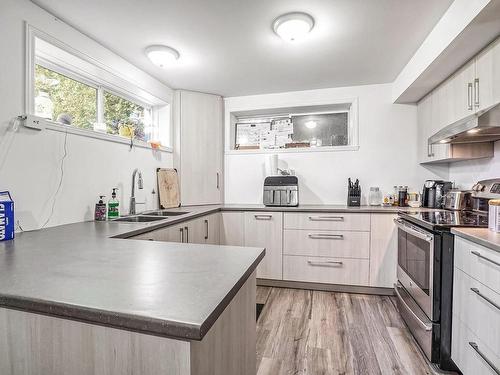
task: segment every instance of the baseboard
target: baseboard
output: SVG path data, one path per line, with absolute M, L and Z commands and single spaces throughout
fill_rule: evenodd
M 257 279 L 257 286 L 264 286 L 297 289 L 324 291 L 351 293 L 392 296 L 394 293 L 392 288 L 371 287 L 363 286 L 346 285 L 303 282 L 282 280 L 262 279 Z

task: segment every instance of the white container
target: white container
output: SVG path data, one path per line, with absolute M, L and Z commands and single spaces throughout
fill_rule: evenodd
M 379 187 L 370 187 L 369 198 L 369 205 L 372 206 L 380 206 L 382 203 L 382 194 L 380 191 Z
M 495 232 L 500 232 L 500 200 L 496 199 L 498 200 L 490 200 L 489 203 L 489 216 L 488 221 L 489 225 L 489 229 Z

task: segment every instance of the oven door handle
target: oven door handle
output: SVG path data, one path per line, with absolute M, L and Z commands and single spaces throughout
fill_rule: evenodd
M 418 316 L 404 300 L 398 290 L 398 285 L 394 283 L 394 291 L 396 295 L 399 300 L 412 315 L 418 324 L 426 331 L 431 331 L 432 329 L 432 325 L 429 325 L 422 321 Z
M 393 220 L 397 227 L 406 232 L 410 234 L 427 242 L 431 243 L 434 239 L 433 235 L 428 234 L 422 231 L 417 230 L 410 226 L 405 224 L 402 219 L 396 218 Z

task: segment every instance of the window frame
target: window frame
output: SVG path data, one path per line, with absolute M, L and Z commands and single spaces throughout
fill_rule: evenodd
M 97 122 L 104 122 L 104 95 L 105 91 L 145 108 L 151 111 L 151 119 L 155 130 L 159 132 L 159 109 L 168 105 L 169 117 L 168 131 L 170 144 L 160 146 L 158 150 L 172 153 L 173 128 L 172 103 L 163 101 L 161 105 L 146 102 L 143 98 L 138 97 L 128 92 L 124 89 L 101 80 L 96 79 L 72 69 L 71 64 L 64 66 L 57 62 L 36 55 L 36 39 L 40 39 L 47 43 L 88 63 L 102 69 L 96 61 L 26 23 L 26 73 L 25 114 L 34 114 L 35 92 L 35 64 L 60 74 L 89 86 L 97 90 L 97 98 L 96 107 Z M 130 139 L 117 135 L 65 125 L 53 120 L 47 120 L 45 129 L 73 134 L 129 145 L 131 144 Z M 132 144 L 136 147 L 151 149 L 151 145 L 145 141 L 134 139 Z M 114 71 L 108 73 L 116 75 Z M 126 81 L 123 77 L 118 78 Z M 132 85 L 131 81 L 126 82 Z

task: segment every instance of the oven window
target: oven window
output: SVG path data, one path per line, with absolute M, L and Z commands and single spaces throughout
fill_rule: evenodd
M 424 293 L 430 295 L 429 284 L 431 259 L 430 258 L 430 246 L 429 242 L 416 237 L 401 230 L 398 230 L 398 265 L 405 271 Z

